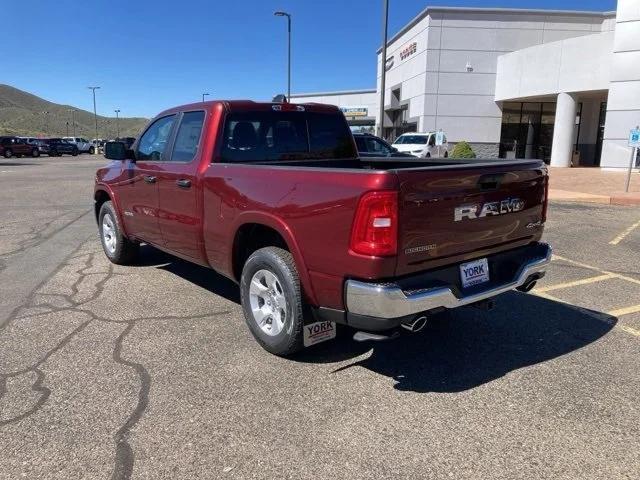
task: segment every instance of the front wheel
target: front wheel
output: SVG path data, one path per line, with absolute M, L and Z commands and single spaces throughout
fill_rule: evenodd
M 265 350 L 276 355 L 283 356 L 291 355 L 303 348 L 303 302 L 298 273 L 291 253 L 278 247 L 266 247 L 256 251 L 247 259 L 242 272 L 240 286 L 241 300 L 246 323 L 254 337 Z
M 5 158 L 11 158 L 13 155 L 13 153 L 11 149 L 5 149 L 4 154 Z
M 72 156 L 77 156 L 78 154 L 78 150 L 76 149 L 75 148 L 72 152 Z
M 35 148 L 34 148 L 31 153 L 31 156 L 35 158 L 39 157 L 40 155 L 39 149 Z
M 92 145 L 89 149 L 89 153 L 93 155 L 95 153 L 95 149 Z
M 124 236 L 117 216 L 111 201 L 107 201 L 101 206 L 98 221 L 100 237 L 103 249 L 106 255 L 111 262 L 116 264 L 125 265 L 133 263 L 137 258 L 139 251 L 139 244 L 131 241 Z

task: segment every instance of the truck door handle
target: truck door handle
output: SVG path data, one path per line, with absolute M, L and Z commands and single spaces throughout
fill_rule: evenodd
M 144 181 L 151 184 L 156 183 L 157 179 L 155 176 L 145 175 L 144 176 Z
M 191 184 L 191 181 L 187 179 L 178 179 L 176 182 L 177 186 L 181 187 L 182 188 L 190 188 Z

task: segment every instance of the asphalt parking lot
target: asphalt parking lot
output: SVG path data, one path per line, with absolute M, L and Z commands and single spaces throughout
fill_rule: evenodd
M 212 272 L 145 247 L 138 267 L 111 266 L 101 251 L 92 212 L 92 174 L 104 159 L 84 155 L 75 157 L 0 160 L 0 470 L 0 478 L 199 478 L 502 479 L 628 479 L 640 477 L 640 374 L 640 228 L 630 229 L 640 218 L 638 208 L 564 203 L 552 203 L 545 235 L 557 254 L 548 273 L 533 294 L 511 293 L 500 296 L 492 313 L 466 308 L 416 334 L 387 343 L 357 344 L 344 331 L 335 342 L 310 349 L 290 361 L 269 355 L 258 346 L 245 327 L 236 286 Z

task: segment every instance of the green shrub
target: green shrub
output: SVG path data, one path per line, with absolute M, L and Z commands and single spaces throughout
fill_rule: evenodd
M 454 148 L 451 154 L 451 158 L 475 158 L 476 156 L 471 147 L 466 141 L 462 141 L 457 143 Z

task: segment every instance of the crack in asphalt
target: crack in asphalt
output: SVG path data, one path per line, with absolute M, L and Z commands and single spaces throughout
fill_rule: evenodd
M 0 426 L 16 423 L 29 417 L 41 409 L 51 395 L 51 390 L 44 385 L 46 377 L 40 367 L 67 345 L 93 322 L 97 321 L 112 324 L 122 324 L 126 325 L 115 341 L 112 357 L 114 362 L 134 371 L 140 380 L 140 387 L 138 392 L 136 406 L 113 436 L 115 447 L 115 459 L 111 478 L 115 480 L 125 480 L 131 477 L 135 461 L 135 454 L 129 442 L 130 433 L 143 416 L 148 406 L 152 376 L 143 364 L 124 358 L 122 354 L 125 341 L 138 322 L 158 320 L 185 320 L 208 319 L 216 315 L 229 314 L 230 310 L 216 311 L 200 315 L 186 316 L 140 317 L 127 320 L 116 320 L 98 315 L 85 306 L 101 296 L 108 280 L 116 276 L 127 276 L 127 274 L 114 272 L 113 264 L 109 263 L 107 270 L 102 272 L 88 271 L 95 268 L 94 264 L 97 252 L 77 254 L 87 244 L 86 240 L 67 256 L 65 260 L 30 294 L 25 304 L 15 309 L 4 325 L 0 325 L 0 333 L 15 320 L 61 312 L 72 312 L 86 314 L 89 318 L 78 325 L 32 365 L 9 373 L 0 374 L 0 402 L 8 394 L 7 380 L 33 371 L 36 375 L 36 380 L 30 389 L 41 394 L 37 402 L 28 410 L 14 417 L 0 421 Z M 70 286 L 70 294 L 40 292 L 63 268 L 74 265 L 70 260 L 85 258 L 74 272 L 78 277 Z M 82 294 L 81 287 L 87 278 L 101 276 L 100 280 L 91 286 L 95 289 L 86 299 L 78 302 L 77 297 Z M 62 299 L 68 304 L 61 307 L 48 302 L 37 302 L 38 296 Z M 46 308 L 48 311 L 31 314 L 19 315 L 30 308 Z
M 129 367 L 135 370 L 140 379 L 141 385 L 138 394 L 138 403 L 125 422 L 118 430 L 114 436 L 116 445 L 115 462 L 114 469 L 111 478 L 114 480 L 129 479 L 133 471 L 134 459 L 134 453 L 129 441 L 129 434 L 132 429 L 142 417 L 149 403 L 149 394 L 151 382 L 151 377 L 148 371 L 142 364 L 124 359 L 122 356 L 122 350 L 124 339 L 133 329 L 135 322 L 130 322 L 117 339 L 113 354 L 113 358 L 115 362 Z

